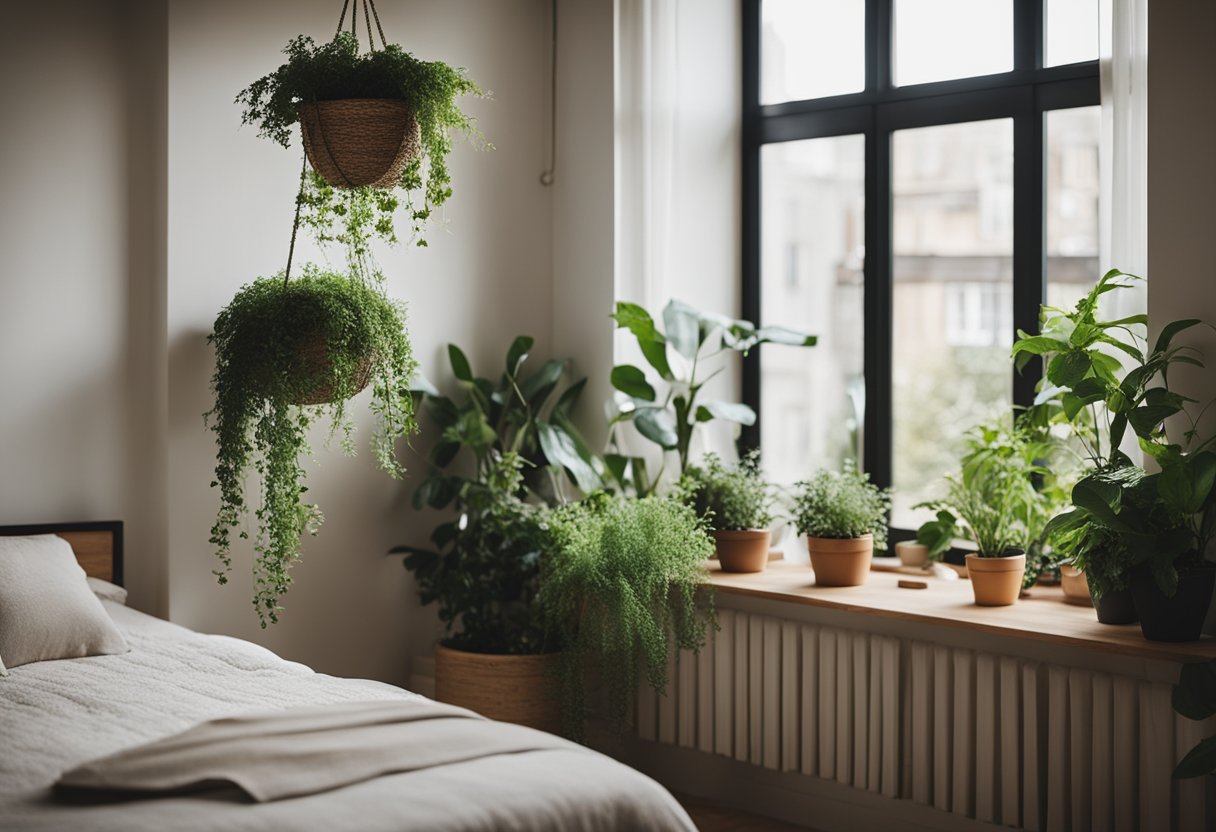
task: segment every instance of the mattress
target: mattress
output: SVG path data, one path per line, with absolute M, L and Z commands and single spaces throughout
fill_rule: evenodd
M 661 786 L 638 772 L 592 750 L 570 747 L 488 757 L 383 777 L 316 795 L 256 804 L 230 793 L 186 795 L 91 806 L 61 805 L 50 800 L 50 787 L 61 773 L 87 761 L 168 736 L 207 720 L 299 706 L 422 697 L 384 683 L 327 676 L 238 639 L 200 634 L 107 601 L 105 607 L 133 648 L 127 654 L 37 663 L 16 668 L 0 682 L 0 828 L 7 830 L 249 830 L 693 830 L 685 812 Z

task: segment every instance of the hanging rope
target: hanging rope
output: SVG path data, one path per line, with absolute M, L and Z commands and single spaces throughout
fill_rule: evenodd
M 297 236 L 304 193 L 304 185 L 307 172 L 307 155 L 305 154 L 302 164 L 298 190 L 296 199 L 295 212 L 290 240 L 289 251 L 284 279 L 284 286 L 289 281 Z
M 387 42 L 374 0 L 345 0 L 335 34 L 335 38 L 339 36 L 343 30 L 348 9 L 351 15 L 350 28 L 351 34 L 358 40 L 357 20 L 359 3 L 362 2 L 365 23 L 370 51 L 375 51 L 376 45 L 372 27 L 373 18 L 380 38 L 381 48 L 387 48 Z
M 551 73 L 550 96 L 551 113 L 550 136 L 550 166 L 540 174 L 539 180 L 542 185 L 546 187 L 553 185 L 556 166 L 556 146 L 557 84 L 558 36 L 557 7 L 557 0 L 552 0 L 551 7 Z
M 336 39 L 341 33 L 347 10 L 351 0 L 344 0 L 344 3 L 334 38 Z

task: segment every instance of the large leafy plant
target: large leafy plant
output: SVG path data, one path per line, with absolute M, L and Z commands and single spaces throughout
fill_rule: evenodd
M 1040 336 L 1021 333 L 1013 351 L 1021 367 L 1035 355 L 1044 358 L 1046 370 L 1038 401 L 1057 397 L 1089 455 L 1093 469 L 1072 488 L 1072 510 L 1056 517 L 1048 528 L 1060 548 L 1070 553 L 1075 563 L 1095 575 L 1112 571 L 1091 568 L 1097 557 L 1118 557 L 1149 566 L 1160 589 L 1172 597 L 1177 585 L 1178 569 L 1202 565 L 1204 553 L 1216 533 L 1216 458 L 1212 437 L 1200 438 L 1195 419 L 1187 409 L 1194 401 L 1169 389 L 1169 371 L 1178 364 L 1204 366 L 1191 347 L 1174 345 L 1175 336 L 1203 322 L 1192 318 L 1165 325 L 1152 345 L 1144 334 L 1148 316 L 1138 315 L 1107 322 L 1098 317 L 1101 295 L 1127 287 L 1140 278 L 1113 270 L 1104 276 L 1071 313 L 1044 306 Z M 1142 451 L 1153 458 L 1160 470 L 1150 474 L 1121 449 L 1129 427 Z M 1172 442 L 1165 431 L 1165 421 L 1176 417 L 1190 420 L 1180 442 Z M 1118 537 L 1117 551 L 1097 547 L 1097 542 Z M 1128 367 L 1113 355 L 1112 350 L 1130 360 Z
M 869 475 L 858 470 L 853 460 L 846 460 L 841 471 L 822 469 L 809 479 L 796 484 L 793 503 L 793 515 L 798 532 L 809 537 L 844 539 L 873 534 L 874 549 L 881 551 L 887 547 L 887 520 L 890 509 L 890 491 L 882 489 L 870 482 Z
M 613 317 L 619 328 L 631 331 L 641 353 L 660 382 L 661 394 L 640 367 L 630 364 L 616 365 L 611 372 L 611 385 L 624 395 L 624 403 L 611 422 L 613 450 L 622 447 L 615 432 L 619 424 L 631 421 L 642 436 L 678 456 L 678 475 L 688 468 L 691 441 L 698 425 L 718 418 L 744 425 L 754 424 L 757 414 L 743 403 L 701 399 L 704 384 L 725 369 L 717 358 L 724 353 L 747 354 L 751 348 L 767 343 L 807 347 L 816 344 L 816 336 L 781 327 L 755 327 L 752 323 L 700 311 L 673 299 L 663 310 L 663 331 L 645 309 L 633 303 L 618 302 Z M 663 469 L 648 477 L 644 458 L 612 452 L 604 456 L 607 467 L 616 483 L 631 485 L 639 496 L 652 492 L 660 481 Z
M 550 504 L 567 500 L 569 483 L 588 493 L 600 488 L 602 464 L 591 451 L 570 416 L 585 386 L 585 378 L 564 384 L 570 361 L 551 358 L 531 373 L 524 370 L 535 340 L 528 336 L 518 336 L 509 347 L 502 369 L 495 378 L 477 376 L 466 354 L 456 345 L 448 345 L 448 358 L 460 395 L 445 396 L 421 374 L 414 379 L 413 389 L 422 409 L 439 432 L 439 440 L 427 451 L 428 473 L 412 496 L 415 508 L 443 509 L 450 504 L 469 480 L 484 482 L 504 454 L 515 454 L 524 461 L 524 480 L 530 491 Z M 472 465 L 472 477 L 466 476 L 468 465 Z
M 356 35 L 342 31 L 331 41 L 318 45 L 306 35 L 293 38 L 284 50 L 289 60 L 275 71 L 253 82 L 235 98 L 243 107 L 243 123 L 257 126 L 259 134 L 287 148 L 302 103 L 344 99 L 401 99 L 413 111 L 420 130 L 421 152 L 404 170 L 399 184 L 418 246 L 426 244 L 421 231 L 433 212 L 452 196 L 451 179 L 447 164 L 454 134 L 480 140 L 472 119 L 461 110 L 456 100 L 465 95 L 485 95 L 463 69 L 454 68 L 441 61 L 421 61 L 394 44 L 361 55 Z M 309 209 L 305 223 L 328 230 L 337 219 L 349 224 L 351 217 L 360 218 L 379 236 L 395 241 L 393 215 L 400 201 L 393 195 L 367 187 L 335 190 L 315 175 L 308 178 L 303 204 Z
M 207 418 L 218 444 L 214 486 L 220 488 L 221 504 L 209 538 L 222 565 L 214 571 L 222 585 L 231 567 L 232 529 L 239 529 L 240 539 L 250 535 L 241 525 L 249 509 L 244 479 L 251 468 L 261 476 L 261 500 L 254 511 L 255 595 L 253 602 L 263 627 L 278 620 L 279 600 L 290 585 L 289 567 L 298 559 L 301 534 L 315 532 L 323 516 L 317 506 L 306 502 L 302 456 L 309 453 L 308 432 L 313 423 L 327 416 L 347 451 L 353 453 L 352 427 L 345 403 L 369 377 L 373 386 L 372 409 L 378 421 L 372 444 L 379 465 L 395 477 L 402 471 L 394 455 L 394 440 L 415 430 L 415 420 L 408 385 L 416 367 L 404 325 L 405 312 L 375 288 L 351 277 L 310 267 L 298 279 L 261 278 L 242 288 L 217 318 L 209 340 L 216 350 L 216 366 L 212 381 L 215 403 Z M 300 405 L 319 389 L 329 389 L 332 404 Z M 325 361 L 308 360 L 322 342 Z
M 557 649 L 558 643 L 548 634 L 538 599 L 541 558 L 549 544 L 546 508 L 520 499 L 522 460 L 511 451 L 489 463 L 482 479 L 462 481 L 455 496 L 456 517 L 439 524 L 430 536 L 435 549 L 400 546 L 392 552 L 405 553 L 404 566 L 415 574 L 422 604 L 438 603 L 438 614 L 449 634 L 446 644 L 456 649 L 489 654 L 538 654 Z
M 752 451 L 735 466 L 728 466 L 714 453 L 707 454 L 700 465 L 689 466 L 675 488 L 676 496 L 694 509 L 698 516 L 703 517 L 714 531 L 766 529 L 772 522 L 771 506 L 772 494 L 759 469 L 759 452 Z
M 708 582 L 704 562 L 715 549 L 702 520 L 689 507 L 669 497 L 615 498 L 602 494 L 556 509 L 549 520 L 554 544 L 542 561 L 541 602 L 550 626 L 563 647 L 561 696 L 569 734 L 575 738 L 583 738 L 586 713 L 586 678 L 589 670 L 598 673 L 608 717 L 619 725 L 629 712 L 641 675 L 661 694 L 666 689 L 669 646 L 698 650 L 705 642 L 707 626 L 713 626 L 713 611 L 707 593 L 699 597 L 699 591 Z

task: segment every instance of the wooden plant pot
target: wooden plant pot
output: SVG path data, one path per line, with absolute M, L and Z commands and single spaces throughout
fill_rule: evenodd
M 1061 579 L 1060 583 L 1067 603 L 1083 606 L 1093 606 L 1093 600 L 1090 594 L 1087 579 L 1084 572 L 1073 566 L 1065 565 L 1060 567 Z
M 342 188 L 365 186 L 391 188 L 398 184 L 403 170 L 420 152 L 420 131 L 415 115 L 401 99 L 347 99 L 300 104 L 299 115 L 304 147 L 311 166 L 332 186 Z
M 924 567 L 928 565 L 928 546 L 912 541 L 900 541 L 895 544 L 895 551 L 902 565 L 908 567 Z
M 712 532 L 716 545 L 716 551 L 722 570 L 727 572 L 748 573 L 762 572 L 766 568 L 771 541 L 771 531 L 766 530 L 725 530 Z
M 289 372 L 294 378 L 311 378 L 319 380 L 313 387 L 302 392 L 291 403 L 297 405 L 315 405 L 331 403 L 338 397 L 332 379 L 332 365 L 328 356 L 328 343 L 323 335 L 317 334 L 306 339 L 293 358 Z M 353 395 L 367 387 L 371 380 L 373 361 L 371 354 L 363 357 L 353 371 Z
M 556 734 L 561 732 L 562 725 L 560 701 L 558 697 L 560 653 L 534 655 L 498 655 L 467 652 L 439 645 L 435 654 L 435 693 L 438 701 L 466 708 L 491 719 L 518 724 Z
M 1025 571 L 1025 555 L 997 557 L 982 557 L 972 554 L 967 554 L 966 559 L 968 574 L 972 584 L 976 604 L 983 606 L 1006 606 L 1014 604 L 1020 595 Z
M 861 586 L 868 579 L 873 552 L 873 537 L 871 533 L 859 537 L 842 539 L 807 537 L 807 546 L 817 586 L 838 587 Z

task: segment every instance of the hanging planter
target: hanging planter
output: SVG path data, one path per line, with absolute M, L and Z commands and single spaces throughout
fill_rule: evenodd
M 402 204 L 411 218 L 413 237 L 419 245 L 426 245 L 422 232 L 428 219 L 453 195 L 447 161 L 454 138 L 462 136 L 484 145 L 473 121 L 456 103 L 463 95 L 486 95 L 462 70 L 440 61 L 422 61 L 386 40 L 373 2 L 364 5 L 369 51 L 361 54 L 357 34 L 357 2 L 344 4 L 337 33 L 331 41 L 318 45 L 307 36 L 297 36 L 284 48 L 289 60 L 270 74 L 250 84 L 235 100 L 243 106 L 243 123 L 257 126 L 259 134 L 288 148 L 296 123 L 300 124 L 304 146 L 314 174 L 306 179 L 304 223 L 325 232 L 337 218 L 349 216 L 349 192 L 373 189 L 397 194 L 390 198 L 362 199 L 376 213 L 372 226 L 379 237 L 395 243 L 394 212 Z M 350 28 L 345 30 L 347 7 L 351 9 Z M 373 39 L 373 19 L 380 46 Z

